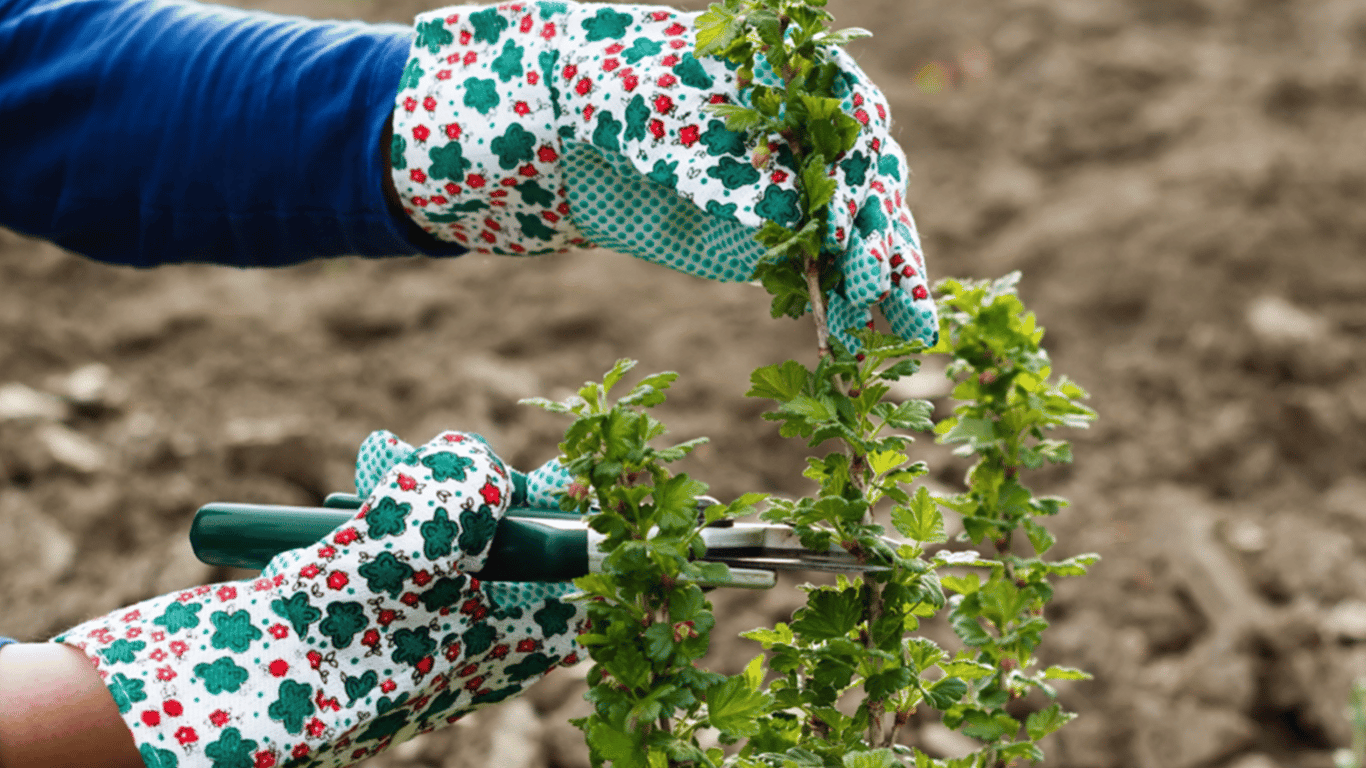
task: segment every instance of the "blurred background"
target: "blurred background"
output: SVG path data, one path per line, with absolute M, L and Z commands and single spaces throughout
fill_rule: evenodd
M 1061 691 L 1080 718 L 1048 740 L 1048 765 L 1081 768 L 1326 768 L 1351 735 L 1344 711 L 1353 679 L 1366 673 L 1366 354 L 1366 210 L 1366 4 L 1358 0 L 831 0 L 839 24 L 875 30 L 853 52 L 894 105 L 894 132 L 915 171 L 909 189 L 934 279 L 1024 273 L 1022 293 L 1045 327 L 1056 368 L 1088 387 L 1101 421 L 1076 436 L 1076 465 L 1035 476 L 1034 487 L 1073 499 L 1054 525 L 1062 555 L 1095 550 L 1105 558 L 1088 577 L 1061 584 L 1042 656 L 1096 674 Z M 514 465 L 529 469 L 552 456 L 564 423 L 516 402 L 530 395 L 561 397 L 623 356 L 683 374 L 662 414 L 680 440 L 706 434 L 713 441 L 685 467 L 725 498 L 747 491 L 803 493 L 802 458 L 743 396 L 751 368 L 813 353 L 808 323 L 768 319 L 766 295 L 751 286 L 712 284 L 606 252 L 589 251 L 526 262 L 510 258 L 336 260 L 283 270 L 249 272 L 198 266 L 141 271 L 104 267 L 38 242 L 0 231 L 0 632 L 39 639 L 101 612 L 168 590 L 244 575 L 197 564 L 186 541 L 192 511 L 209 500 L 315 504 L 329 490 L 350 490 L 354 450 L 369 431 L 385 427 L 416 443 L 447 427 L 482 432 Z M 375 759 L 370 766 L 586 768 L 581 738 L 565 721 L 581 712 L 582 669 L 558 671 L 528 695 Z M 786 617 L 797 599 L 792 579 L 769 593 L 718 593 L 717 666 L 733 669 L 756 652 L 734 632 Z M 282 0 L 247 5 L 284 13 L 405 23 L 429 5 L 411 0 Z M 904 739 L 943 756 L 965 749 L 942 725 L 915 720 Z M 936 483 L 956 487 L 966 465 L 924 440 Z M 932 396 L 946 413 L 945 387 L 933 375 L 916 378 L 906 392 Z

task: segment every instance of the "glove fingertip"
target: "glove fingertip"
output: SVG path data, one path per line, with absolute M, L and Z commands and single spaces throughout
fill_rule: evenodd
M 559 507 L 559 498 L 568 488 L 572 479 L 558 459 L 552 459 L 527 475 L 526 505 L 533 508 L 555 509 Z
M 880 259 L 870 239 L 855 235 L 850 240 L 848 249 L 841 255 L 840 268 L 843 278 L 842 294 L 851 304 L 862 307 L 867 307 L 876 303 L 886 289 L 889 282 L 889 269 L 884 258 Z
M 932 347 L 937 343 L 939 334 L 937 313 L 934 302 L 927 294 L 925 299 L 919 300 L 900 288 L 894 288 L 889 295 L 879 306 L 894 335 L 909 341 L 917 339 Z
M 379 430 L 373 432 L 365 438 L 358 452 L 355 471 L 355 483 L 356 493 L 362 497 L 369 497 L 381 479 L 392 467 L 408 457 L 415 451 L 414 447 L 403 441 L 387 430 Z

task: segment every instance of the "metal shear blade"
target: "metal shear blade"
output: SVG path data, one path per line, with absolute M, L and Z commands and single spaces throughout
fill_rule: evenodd
M 885 566 L 865 564 L 836 544 L 824 551 L 816 551 L 804 547 L 793 529 L 783 525 L 744 523 L 736 523 L 729 527 L 704 529 L 701 534 L 708 548 L 703 560 L 724 563 L 733 567 L 775 570 L 814 570 L 832 572 L 871 572 L 887 570 Z

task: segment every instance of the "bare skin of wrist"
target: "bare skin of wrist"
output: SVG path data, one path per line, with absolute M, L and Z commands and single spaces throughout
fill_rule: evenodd
M 91 662 L 78 649 L 55 643 L 14 644 L 0 648 L 0 768 L 146 768 L 113 699 Z

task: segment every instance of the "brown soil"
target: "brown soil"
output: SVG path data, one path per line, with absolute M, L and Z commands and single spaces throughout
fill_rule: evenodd
M 1045 326 L 1057 368 L 1089 387 L 1102 421 L 1076 438 L 1077 465 L 1038 477 L 1036 487 L 1074 500 L 1055 523 L 1063 552 L 1099 551 L 1105 559 L 1090 576 L 1061 586 L 1045 657 L 1094 671 L 1096 680 L 1063 688 L 1064 702 L 1083 716 L 1049 741 L 1049 765 L 1104 768 L 1325 767 L 1351 734 L 1342 713 L 1352 681 L 1366 672 L 1366 436 L 1366 302 L 1366 142 L 1366 6 L 1354 0 L 1147 0 L 846 0 L 832 5 L 841 22 L 878 32 L 855 52 L 893 102 L 898 136 L 916 173 L 910 191 L 935 276 L 991 277 L 1022 269 L 1024 295 Z M 801 492 L 801 458 L 742 395 L 752 367 L 812 352 L 808 325 L 768 319 L 764 294 L 747 286 L 711 284 L 602 251 L 538 259 L 341 260 L 267 272 L 190 266 L 141 271 L 100 266 L 43 244 L 0 233 L 0 382 L 59 396 L 50 416 L 0 419 L 0 631 L 34 639 L 137 599 L 195 583 L 241 576 L 196 563 L 185 539 L 193 509 L 211 500 L 312 504 L 327 490 L 349 489 L 352 452 L 369 430 L 387 428 L 417 442 L 446 427 L 482 431 L 513 464 L 530 468 L 552 455 L 562 422 L 516 403 L 530 395 L 560 396 L 624 356 L 683 375 L 663 414 L 678 437 L 712 437 L 689 468 L 724 498 L 744 491 Z M 565 726 L 581 683 L 570 671 L 475 721 L 400 748 L 375 765 L 585 766 L 576 734 Z M 790 582 L 769 594 L 718 595 L 726 620 L 718 637 L 782 616 L 794 600 Z M 256 6 L 286 12 L 405 21 L 426 4 L 285 0 Z M 906 738 L 943 753 L 960 746 L 932 723 L 916 723 Z M 925 443 L 939 482 L 956 484 L 964 465 Z M 754 651 L 723 639 L 717 663 L 732 668 Z

